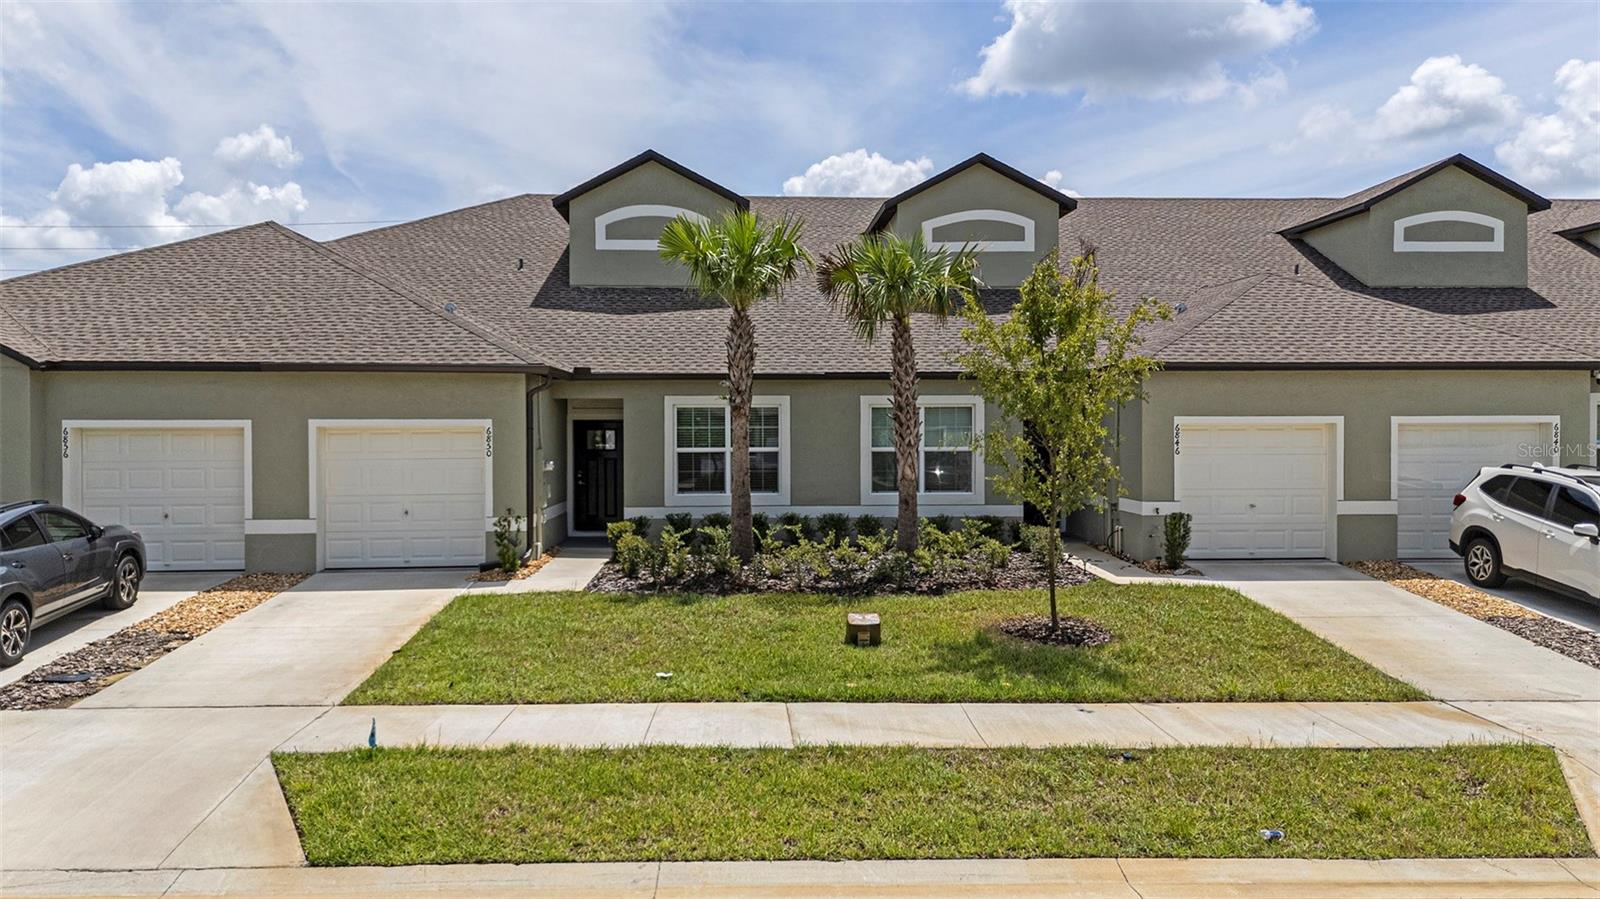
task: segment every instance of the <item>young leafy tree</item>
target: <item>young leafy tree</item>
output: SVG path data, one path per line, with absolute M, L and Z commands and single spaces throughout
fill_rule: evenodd
M 1100 500 L 1102 485 L 1118 477 L 1106 421 L 1119 406 L 1143 397 L 1143 384 L 1159 363 L 1137 353 L 1140 325 L 1171 316 L 1166 306 L 1148 298 L 1137 303 L 1125 318 L 1115 315 L 1112 295 L 1100 287 L 1092 249 L 1087 249 L 1062 271 L 1055 256 L 1041 261 L 1020 288 L 1020 298 L 1005 320 L 992 319 L 978 303 L 969 303 L 963 313 L 968 324 L 962 333 L 967 348 L 958 355 L 965 377 L 976 381 L 983 396 L 1021 429 L 997 429 L 977 438 L 994 482 L 1001 491 L 1034 505 L 1049 517 L 1048 574 L 1051 628 L 1059 628 L 1056 588 L 1060 551 L 1060 521 L 1068 514 Z
M 736 210 L 704 224 L 681 215 L 667 224 L 659 240 L 661 258 L 683 264 L 688 271 L 692 287 L 704 297 L 722 300 L 731 311 L 726 339 L 731 449 L 730 453 L 731 549 L 738 558 L 746 562 L 755 555 L 750 484 L 749 423 L 757 345 L 751 311 L 758 301 L 778 298 L 787 284 L 799 275 L 801 267 L 810 264 L 810 256 L 800 244 L 801 221 L 787 218 L 769 224 L 747 210 Z
M 978 286 L 976 255 L 970 248 L 954 252 L 929 249 L 919 235 L 906 239 L 890 233 L 868 234 L 827 254 L 817 266 L 818 285 L 864 341 L 873 343 L 881 328 L 888 326 L 891 333 L 891 380 L 893 439 L 896 459 L 897 507 L 897 548 L 908 553 L 916 548 L 918 539 L 918 513 L 917 506 L 920 428 L 917 400 L 917 371 L 911 324 L 913 313 L 929 314 L 941 321 L 959 312 L 964 300 L 974 300 Z

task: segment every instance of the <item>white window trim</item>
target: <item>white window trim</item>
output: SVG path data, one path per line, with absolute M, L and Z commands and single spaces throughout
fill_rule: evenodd
M 922 224 L 922 231 L 925 244 L 935 250 L 959 250 L 967 246 L 979 252 L 1033 252 L 1035 248 L 1035 223 L 1032 218 L 1005 210 L 991 209 L 974 209 L 950 213 L 925 220 Z M 1023 227 L 1023 238 L 1013 241 L 934 241 L 933 234 L 936 228 L 969 221 L 990 221 L 1017 225 Z
M 1364 514 L 1344 509 L 1360 509 L 1347 503 L 1345 497 L 1345 421 L 1343 416 L 1175 416 L 1173 420 L 1173 491 L 1175 496 L 1181 496 L 1183 491 L 1178 458 L 1181 453 L 1181 432 L 1183 427 L 1190 425 L 1203 427 L 1209 425 L 1227 426 L 1234 425 L 1321 425 L 1331 429 L 1331 440 L 1334 465 L 1334 483 L 1327 523 L 1326 559 L 1338 558 L 1339 537 L 1338 526 L 1340 514 Z M 1173 503 L 1173 510 L 1180 507 L 1178 503 Z
M 1393 252 L 1503 252 L 1505 223 L 1500 219 L 1478 213 L 1461 210 L 1445 210 L 1417 214 L 1398 219 L 1393 224 Z M 1411 227 L 1433 222 L 1458 222 L 1486 226 L 1492 229 L 1492 238 L 1486 241 L 1413 241 L 1405 238 L 1405 231 Z
M 1558 448 L 1562 439 L 1562 416 L 1389 416 L 1389 499 L 1400 500 L 1400 429 L 1409 424 L 1543 424 L 1550 427 L 1550 443 Z M 1509 463 L 1515 459 L 1505 459 Z M 1554 464 L 1555 458 L 1549 460 Z
M 730 412 L 725 420 L 728 429 L 723 450 L 727 463 L 725 469 L 731 482 L 731 412 L 726 396 L 665 396 L 664 401 L 663 434 L 664 462 L 663 496 L 666 507 L 714 507 L 725 512 L 732 500 L 729 492 L 680 494 L 677 489 L 676 409 L 680 407 L 719 407 Z M 775 493 L 751 493 L 754 506 L 787 506 L 790 502 L 792 484 L 791 475 L 792 446 L 791 441 L 789 396 L 785 395 L 757 395 L 752 398 L 751 406 L 776 406 L 779 414 L 779 490 Z
M 252 532 L 253 502 L 252 420 L 109 420 L 71 419 L 62 421 L 62 506 L 73 509 L 81 507 L 82 503 L 76 448 L 79 442 L 79 431 L 101 429 L 121 430 L 138 429 L 165 430 L 207 430 L 238 429 L 243 431 L 243 496 L 245 527 L 247 534 Z
M 984 402 L 981 396 L 968 395 L 931 395 L 918 397 L 919 417 L 918 504 L 936 506 L 962 506 L 981 505 L 986 481 L 983 455 L 976 450 L 972 451 L 973 490 L 966 492 L 943 492 L 929 493 L 922 490 L 922 456 L 924 451 L 920 409 L 930 406 L 965 406 L 973 409 L 973 431 L 975 435 L 985 433 Z M 871 490 L 871 410 L 875 407 L 892 407 L 892 397 L 864 395 L 860 399 L 859 437 L 860 503 L 866 506 L 895 506 L 898 501 L 898 492 L 876 493 Z
M 595 249 L 600 250 L 648 251 L 654 252 L 659 249 L 659 241 L 655 239 L 640 239 L 608 238 L 607 233 L 609 225 L 617 222 L 639 218 L 674 218 L 682 216 L 701 224 L 706 224 L 708 220 L 703 214 L 677 206 L 650 204 L 640 204 L 620 207 L 598 215 L 595 220 Z
M 493 419 L 308 419 L 308 512 L 317 536 L 316 561 L 317 570 L 325 569 L 324 534 L 318 522 L 320 512 L 319 481 L 320 437 L 323 430 L 410 429 L 435 430 L 476 430 L 482 432 L 484 443 L 484 499 L 485 533 L 493 532 L 495 515 L 493 483 Z

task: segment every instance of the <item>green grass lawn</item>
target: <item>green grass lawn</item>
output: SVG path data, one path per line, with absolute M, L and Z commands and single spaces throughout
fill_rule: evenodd
M 456 599 L 344 701 L 350 704 L 524 703 L 674 701 L 959 701 L 1406 700 L 1424 698 L 1418 690 L 1386 675 L 1236 592 L 1210 586 L 1114 585 L 1098 581 L 1061 592 L 1062 614 L 1092 618 L 1115 634 L 1112 643 L 1091 649 L 1064 649 L 1023 642 L 991 632 L 995 621 L 1047 610 L 1043 593 L 983 591 L 945 596 L 880 596 L 845 599 L 815 595 L 712 596 L 578 593 L 464 596 Z M 842 643 L 847 610 L 879 611 L 883 616 L 884 645 L 866 650 Z
M 313 865 L 389 865 L 495 862 L 1046 857 L 1252 857 L 1343 858 L 1590 856 L 1593 852 L 1552 750 L 1528 744 L 1397 750 L 1271 749 L 1160 749 L 1128 761 L 1097 748 L 951 750 L 822 746 L 790 750 L 647 747 L 617 750 L 501 749 L 391 749 L 273 757 L 309 860 Z M 1285 840 L 1268 844 L 1258 833 L 1265 827 L 1285 830 Z

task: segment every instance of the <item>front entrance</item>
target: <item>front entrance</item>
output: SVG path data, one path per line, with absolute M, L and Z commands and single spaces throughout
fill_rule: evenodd
M 622 492 L 622 422 L 613 420 L 603 421 L 580 420 L 573 422 L 573 529 L 577 531 L 603 532 L 608 524 L 623 518 Z

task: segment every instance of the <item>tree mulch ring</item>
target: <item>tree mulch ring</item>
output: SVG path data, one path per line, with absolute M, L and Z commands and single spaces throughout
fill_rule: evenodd
M 1023 616 L 1003 620 L 995 627 L 1002 633 L 1015 638 L 1046 645 L 1089 648 L 1106 644 L 1113 640 L 1113 635 L 1099 624 L 1087 619 L 1069 616 L 1059 617 L 1059 628 L 1053 629 L 1048 616 Z

